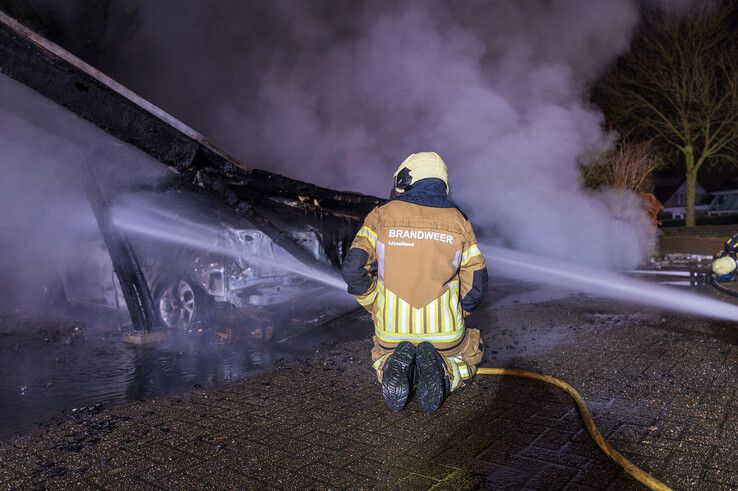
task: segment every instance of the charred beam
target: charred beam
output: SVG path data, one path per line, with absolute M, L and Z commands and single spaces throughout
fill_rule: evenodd
M 288 232 L 283 230 L 259 212 L 249 203 L 241 198 L 220 179 L 214 179 L 204 172 L 199 172 L 198 177 L 198 183 L 205 188 L 211 190 L 216 193 L 234 210 L 236 214 L 246 219 L 260 231 L 270 237 L 273 242 L 284 249 L 296 259 L 307 266 L 329 275 L 338 277 L 336 270 L 322 263 L 296 241 L 292 237 Z
M 176 171 L 187 173 L 207 168 L 227 182 L 236 175 L 244 184 L 264 194 L 297 198 L 305 196 L 318 200 L 322 206 L 329 208 L 336 207 L 338 211 L 363 216 L 382 200 L 360 194 L 336 191 L 250 167 L 209 142 L 197 132 L 60 47 L 35 33 L 0 11 L 0 72 L 22 83 L 94 124 L 118 139 L 134 146 Z
M 109 253 L 115 273 L 118 278 L 134 328 L 138 330 L 153 331 L 158 329 L 158 318 L 155 311 L 150 290 L 138 261 L 137 256 L 130 243 L 123 233 L 112 225 L 109 212 L 111 207 L 110 201 L 105 193 L 96 180 L 94 170 L 90 169 L 84 183 L 88 200 Z

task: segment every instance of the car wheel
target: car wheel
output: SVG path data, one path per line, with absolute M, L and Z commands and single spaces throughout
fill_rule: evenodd
M 207 294 L 190 280 L 181 278 L 166 282 L 157 294 L 155 304 L 159 318 L 163 325 L 168 328 L 186 332 L 193 328 L 197 324 L 204 321 L 209 313 L 211 300 Z

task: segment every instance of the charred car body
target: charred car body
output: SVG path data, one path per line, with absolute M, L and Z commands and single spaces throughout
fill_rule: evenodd
M 167 177 L 148 184 L 147 189 L 110 186 L 115 179 L 97 179 L 96 175 L 126 173 L 125 162 L 107 161 L 104 153 L 87 163 L 85 190 L 111 264 L 98 268 L 102 275 L 110 278 L 111 306 L 125 304 L 135 328 L 152 331 L 162 326 L 181 327 L 196 322 L 199 296 L 203 306 L 213 303 L 245 307 L 276 305 L 292 300 L 297 289 L 304 291 L 310 280 L 284 269 L 293 261 L 328 275 L 336 275 L 345 250 L 364 216 L 382 200 L 355 193 L 339 192 L 250 167 L 217 148 L 195 131 L 59 47 L 0 12 L 0 72 L 91 123 L 126 146 L 139 150 L 168 169 Z M 238 218 L 233 221 L 205 221 L 219 226 L 214 248 L 191 248 L 183 253 L 148 243 L 141 245 L 138 238 L 114 225 L 111 215 L 112 204 L 127 193 L 152 192 L 197 196 Z M 67 288 L 67 298 L 84 299 Z M 169 203 L 169 211 L 176 214 L 179 204 Z M 72 287 L 72 278 L 67 275 L 67 286 Z M 76 285 L 84 283 L 76 273 Z
M 193 195 L 188 195 L 188 202 L 178 199 L 178 212 L 174 219 L 157 219 L 155 226 L 182 241 L 185 246 L 144 238 L 132 237 L 143 257 L 141 262 L 150 286 L 157 315 L 164 327 L 188 330 L 194 325 L 207 319 L 212 309 L 223 307 L 254 309 L 274 308 L 281 309 L 284 304 L 321 293 L 321 286 L 301 272 L 302 264 L 264 233 L 228 209 L 214 208 L 213 201 L 200 196 L 196 204 L 192 203 Z M 283 224 L 283 228 L 292 240 L 308 251 L 317 264 L 330 268 L 332 264 L 320 230 L 300 224 Z M 129 220 L 134 223 L 141 223 L 140 213 Z M 340 254 L 334 258 L 340 262 Z
M 310 281 L 310 277 L 292 272 L 288 266 L 300 267 L 295 259 L 263 233 L 253 228 L 223 224 L 211 228 L 212 247 L 205 250 L 176 248 L 169 244 L 133 241 L 142 260 L 141 265 L 151 291 L 157 316 L 163 327 L 188 331 L 210 318 L 211 314 L 222 306 L 251 309 L 278 308 L 283 304 L 323 293 L 320 285 Z M 126 311 L 126 301 L 104 242 L 98 238 L 91 238 L 76 244 L 85 250 L 84 259 L 66 263 L 60 275 L 63 299 L 68 303 Z M 324 264 L 330 264 L 318 234 L 314 231 L 298 231 L 290 234 L 312 253 L 317 260 Z

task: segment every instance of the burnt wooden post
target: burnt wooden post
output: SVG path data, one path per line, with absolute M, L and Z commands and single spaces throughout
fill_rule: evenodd
M 110 215 L 111 202 L 97 181 L 93 170 L 89 168 L 85 181 L 85 191 L 102 237 L 109 253 L 114 269 L 119 281 L 133 325 L 136 330 L 152 331 L 157 330 L 159 325 L 150 290 L 137 258 L 136 254 L 124 233 L 114 227 L 111 222 Z

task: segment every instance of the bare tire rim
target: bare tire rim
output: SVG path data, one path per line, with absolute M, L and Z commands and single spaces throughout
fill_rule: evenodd
M 181 280 L 173 284 L 165 290 L 160 298 L 158 305 L 160 317 L 166 326 L 171 329 L 179 329 L 185 331 L 190 328 L 195 315 L 196 306 L 195 295 L 194 291 L 189 283 L 184 280 Z

